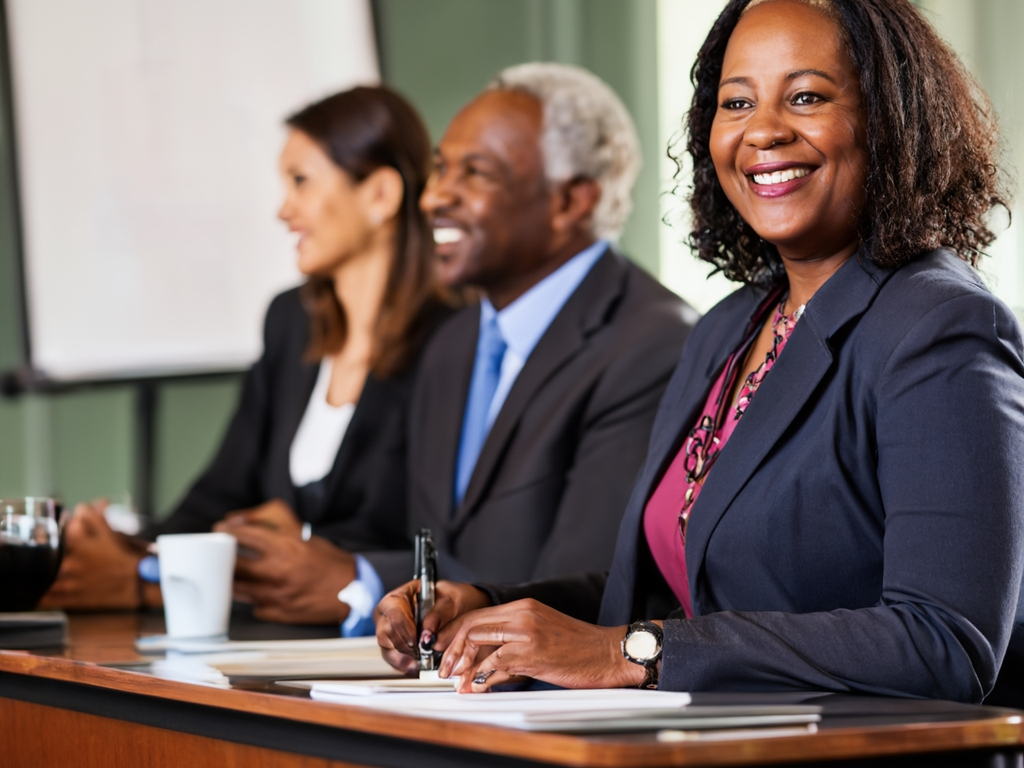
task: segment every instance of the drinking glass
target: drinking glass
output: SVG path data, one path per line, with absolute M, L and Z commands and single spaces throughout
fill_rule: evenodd
M 62 555 L 62 532 L 58 517 L 61 508 L 55 499 L 41 497 L 0 499 L 0 611 L 24 611 L 33 609 L 56 578 Z

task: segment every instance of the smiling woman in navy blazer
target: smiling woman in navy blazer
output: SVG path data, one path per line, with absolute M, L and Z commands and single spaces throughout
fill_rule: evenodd
M 996 136 L 987 112 L 954 56 L 906 0 L 732 0 L 722 13 L 699 54 L 687 146 L 694 160 L 694 243 L 699 255 L 746 285 L 709 312 L 694 329 L 658 412 L 646 462 L 627 508 L 610 573 L 503 588 L 442 583 L 423 638 L 445 652 L 440 674 L 460 676 L 460 691 L 481 691 L 518 673 L 569 687 L 642 686 L 681 690 L 816 690 L 1023 703 L 1023 634 L 1018 611 L 1024 544 L 1024 356 L 1019 328 L 1011 312 L 988 292 L 971 267 L 993 237 L 983 222 L 990 208 L 1003 203 L 992 155 Z M 378 608 L 378 638 L 392 663 L 404 669 L 412 636 L 408 586 L 388 595 Z

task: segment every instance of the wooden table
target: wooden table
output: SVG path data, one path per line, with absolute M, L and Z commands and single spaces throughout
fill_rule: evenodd
M 1021 759 L 1024 736 L 1023 712 L 946 703 L 831 696 L 823 697 L 824 719 L 817 733 L 796 736 L 659 743 L 652 734 L 578 736 L 524 733 L 486 726 L 395 716 L 354 707 L 312 701 L 301 691 L 271 684 L 245 685 L 222 689 L 160 679 L 138 672 L 101 665 L 139 660 L 132 644 L 139 631 L 161 631 L 160 618 L 129 613 L 71 617 L 71 643 L 63 652 L 39 653 L 0 651 L 0 766 L 16 768 L 95 766 L 99 768 L 186 766 L 290 767 L 321 768 L 344 766 L 494 766 L 667 766 L 785 764 L 809 765 L 847 759 L 846 765 L 1017 765 Z M 734 697 L 704 695 L 698 703 L 720 703 Z

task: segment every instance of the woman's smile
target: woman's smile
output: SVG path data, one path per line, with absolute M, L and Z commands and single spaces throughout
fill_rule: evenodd
M 746 175 L 750 181 L 751 188 L 755 195 L 766 198 L 777 198 L 788 194 L 802 187 L 816 169 L 806 165 L 797 165 L 784 163 L 765 163 L 756 165 L 746 169 Z

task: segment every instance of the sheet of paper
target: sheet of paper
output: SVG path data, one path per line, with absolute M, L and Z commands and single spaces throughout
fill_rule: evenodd
M 163 679 L 213 686 L 221 688 L 230 688 L 230 682 L 227 676 L 206 664 L 199 657 L 189 656 L 171 655 L 164 659 L 156 660 L 149 665 L 148 673 Z
M 363 697 L 378 694 L 391 694 L 433 692 L 451 692 L 456 684 L 456 679 L 438 679 L 434 680 L 404 677 L 392 679 L 383 679 L 340 681 L 330 680 L 306 681 L 302 687 L 309 687 L 314 698 L 321 694 Z
M 321 651 L 343 654 L 380 656 L 380 650 L 375 637 L 345 638 L 329 638 L 298 640 L 254 641 L 231 641 L 224 638 L 171 638 L 166 635 L 153 635 L 138 638 L 135 643 L 136 649 L 141 653 L 160 653 L 171 650 L 187 653 L 210 654 L 248 651 L 289 652 Z

